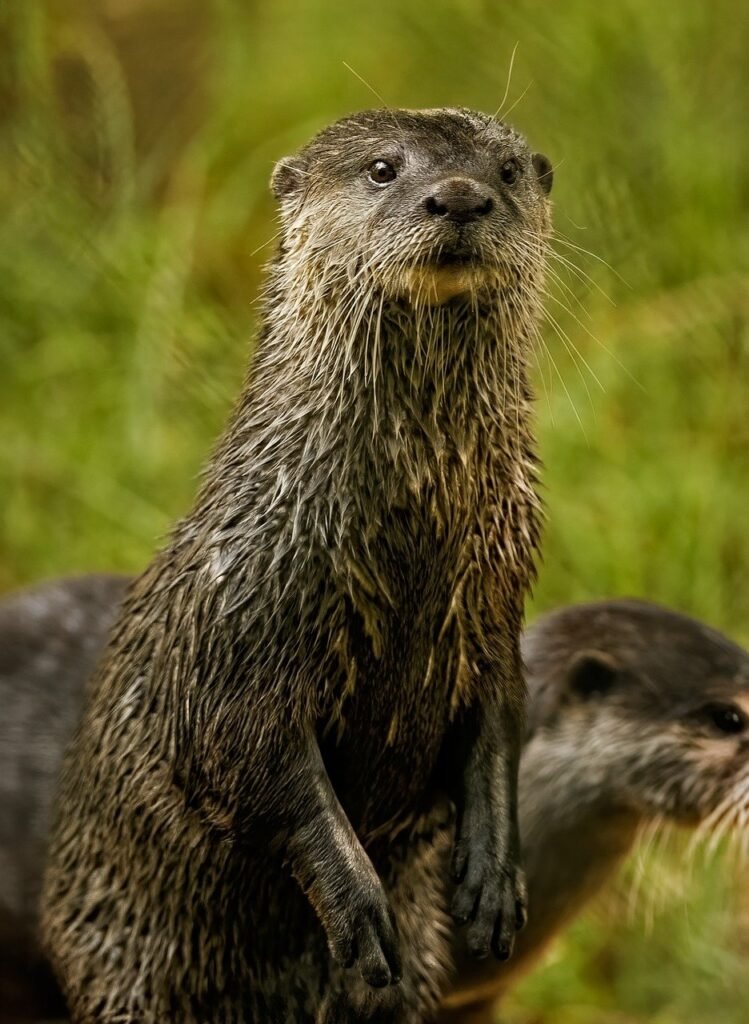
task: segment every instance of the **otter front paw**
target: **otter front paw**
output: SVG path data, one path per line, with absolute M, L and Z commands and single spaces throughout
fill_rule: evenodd
M 394 917 L 381 884 L 377 881 L 357 887 L 344 896 L 340 894 L 334 907 L 324 920 L 331 955 L 341 966 L 357 968 L 366 982 L 375 989 L 398 983 L 401 979 L 402 971 Z
M 333 959 L 343 967 L 357 968 L 365 982 L 376 989 L 400 982 L 401 966 L 394 917 L 380 879 L 338 803 L 328 794 L 330 808 L 296 830 L 289 838 L 288 851 L 292 872 L 310 901 L 323 927 Z
M 491 821 L 466 811 L 457 832 L 452 862 L 452 876 L 456 885 L 451 908 L 455 921 L 461 925 L 470 922 L 467 934 L 467 946 L 471 955 L 479 959 L 486 957 L 491 950 L 498 959 L 507 960 L 512 954 L 516 931 L 524 927 L 527 917 L 527 890 L 524 875 L 514 854 L 503 853 Z

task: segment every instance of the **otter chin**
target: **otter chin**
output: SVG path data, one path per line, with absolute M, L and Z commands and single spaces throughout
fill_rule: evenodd
M 448 264 L 430 264 L 415 266 L 407 269 L 401 274 L 400 289 L 401 295 L 410 301 L 430 305 L 441 305 L 461 296 L 469 296 L 474 294 L 487 284 L 489 276 L 485 267 L 479 264 L 467 263 L 452 263 Z

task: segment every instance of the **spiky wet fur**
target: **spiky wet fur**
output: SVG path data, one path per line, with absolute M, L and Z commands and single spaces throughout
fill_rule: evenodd
M 522 823 L 533 913 L 509 964 L 469 963 L 458 940 L 454 945 L 460 967 L 446 999 L 445 1024 L 492 1024 L 496 1017 L 495 1001 L 535 964 L 548 942 L 612 873 L 641 830 L 651 845 L 666 821 L 696 825 L 695 838 L 708 838 L 708 850 L 726 834 L 738 843 L 747 860 L 747 738 L 713 735 L 699 712 L 711 700 L 731 701 L 749 712 L 749 655 L 710 628 L 657 605 L 620 600 L 566 608 L 543 618 L 530 629 L 523 646 L 530 690 L 529 725 L 520 778 Z M 56 992 L 36 945 L 37 906 L 34 897 L 41 883 L 42 855 L 49 827 L 47 810 L 62 756 L 84 697 L 84 683 L 122 600 L 125 578 L 92 576 L 52 582 L 3 598 L 0 610 L 0 698 L 7 713 L 0 721 L 0 756 L 10 788 L 0 800 L 0 849 L 11 871 L 0 882 L 0 980 L 4 1009 L 15 1019 L 51 1017 Z M 577 695 L 571 673 L 581 654 L 600 657 L 628 676 L 613 679 L 607 693 Z
M 398 287 L 408 259 L 433 241 L 409 228 L 372 238 L 372 225 L 353 224 L 350 246 L 325 241 L 341 212 L 326 202 L 325 188 L 285 203 L 281 250 L 269 273 L 257 355 L 229 426 L 210 461 L 195 506 L 127 596 L 65 769 L 43 900 L 43 936 L 76 1021 L 169 1021 L 235 1024 L 334 1020 L 340 992 L 358 1012 L 370 1005 L 389 1021 L 418 1021 L 437 1005 L 448 953 L 440 845 L 432 841 L 446 814 L 434 773 L 450 723 L 467 707 L 500 694 L 521 722 L 523 697 L 518 648 L 524 595 L 532 578 L 538 514 L 526 364 L 542 280 L 547 208 L 540 193 L 529 217 L 509 236 L 483 242 L 486 270 L 471 293 L 443 306 Z M 375 992 L 331 962 L 322 928 L 286 863 L 305 736 L 317 735 L 336 794 L 385 886 L 399 927 L 405 972 L 401 985 Z M 350 121 L 349 136 L 387 118 L 392 111 Z M 316 877 L 298 877 L 314 902 Z

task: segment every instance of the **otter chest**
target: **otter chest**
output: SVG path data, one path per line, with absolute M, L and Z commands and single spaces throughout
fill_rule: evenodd
M 350 810 L 362 797 L 383 805 L 373 818 L 380 820 L 389 816 L 384 805 L 389 806 L 393 797 L 410 803 L 425 791 L 455 707 L 460 680 L 460 639 L 456 606 L 460 601 L 468 532 L 452 523 L 446 530 L 424 509 L 396 509 L 367 557 L 350 565 L 346 622 L 337 653 L 342 679 L 327 733 L 335 747 L 341 786 L 347 791 Z

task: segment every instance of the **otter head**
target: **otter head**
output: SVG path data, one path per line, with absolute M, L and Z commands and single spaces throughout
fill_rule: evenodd
M 553 174 L 548 158 L 531 152 L 524 138 L 511 128 L 489 116 L 462 109 L 406 110 L 378 109 L 345 118 L 321 132 L 295 156 L 279 161 L 272 177 L 272 188 L 282 207 L 281 259 L 289 266 L 303 267 L 304 287 L 313 272 L 317 289 L 349 279 L 388 296 L 431 305 L 473 296 L 479 291 L 498 290 L 538 278 L 549 230 L 549 195 Z
M 686 616 L 650 603 L 623 600 L 570 608 L 547 618 L 529 637 L 526 654 L 533 692 L 531 731 L 560 759 L 574 758 L 575 773 L 596 788 L 607 808 L 633 811 L 640 819 L 664 818 L 680 825 L 725 829 L 744 822 L 749 811 L 749 654 L 718 632 Z

